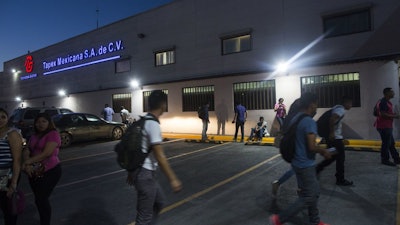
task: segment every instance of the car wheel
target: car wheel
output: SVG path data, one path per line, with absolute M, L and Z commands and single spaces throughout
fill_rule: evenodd
M 66 147 L 70 145 L 71 145 L 72 141 L 72 136 L 69 134 L 64 132 L 60 134 L 61 140 L 61 147 Z
M 114 140 L 118 140 L 122 137 L 123 133 L 123 130 L 119 127 L 115 127 L 112 132 L 112 139 Z

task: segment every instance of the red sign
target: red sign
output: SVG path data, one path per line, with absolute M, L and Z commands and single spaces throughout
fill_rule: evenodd
M 33 61 L 33 57 L 31 55 L 27 55 L 26 57 L 25 64 L 24 63 L 25 67 L 27 73 L 31 73 L 33 70 L 33 66 L 34 62 Z

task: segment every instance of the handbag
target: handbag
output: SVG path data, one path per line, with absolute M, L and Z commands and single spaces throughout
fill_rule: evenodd
M 17 189 L 8 200 L 8 205 L 9 213 L 13 215 L 17 215 L 23 213 L 23 212 L 25 208 L 25 196 L 24 192 L 18 189 Z
M 44 177 L 43 176 L 45 171 L 45 167 L 43 163 L 39 162 L 35 162 L 37 163 L 33 163 L 32 166 L 33 171 L 32 174 L 32 178 L 36 179 Z

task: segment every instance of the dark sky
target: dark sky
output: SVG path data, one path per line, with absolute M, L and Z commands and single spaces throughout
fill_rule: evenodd
M 89 31 L 96 29 L 97 21 L 100 27 L 147 10 L 172 2 L 174 0 L 69 0 L 65 1 L 49 0 L 0 0 L 0 71 L 3 71 L 3 62 L 10 60 L 25 54 L 29 51 L 35 51 L 45 47 Z M 98 13 L 95 12 L 98 8 Z

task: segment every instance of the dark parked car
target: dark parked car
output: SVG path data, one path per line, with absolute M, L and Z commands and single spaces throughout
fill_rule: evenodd
M 40 113 L 46 113 L 50 116 L 53 116 L 59 114 L 70 113 L 74 112 L 69 109 L 65 108 L 49 107 L 27 107 L 25 108 L 19 108 L 15 109 L 11 115 L 10 120 L 11 125 L 21 130 L 23 137 L 27 139 L 32 135 L 33 131 L 33 123 L 36 116 Z
M 84 113 L 70 113 L 66 114 L 60 114 L 53 117 L 53 120 L 57 128 L 60 133 L 62 147 L 68 146 L 73 142 L 78 141 L 82 141 L 98 139 L 103 138 L 109 138 L 113 140 L 117 140 L 120 139 L 126 130 L 127 126 L 123 123 L 117 122 L 112 122 L 106 121 L 99 117 L 95 115 Z

